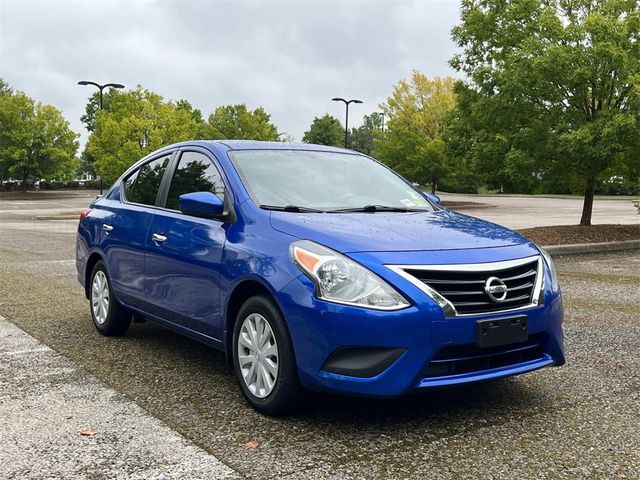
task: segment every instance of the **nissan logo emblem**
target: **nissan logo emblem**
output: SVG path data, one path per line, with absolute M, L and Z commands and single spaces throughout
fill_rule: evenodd
M 491 300 L 495 302 L 501 302 L 505 300 L 507 296 L 508 288 L 504 282 L 500 279 L 496 277 L 492 276 L 487 279 L 485 283 L 484 290 Z

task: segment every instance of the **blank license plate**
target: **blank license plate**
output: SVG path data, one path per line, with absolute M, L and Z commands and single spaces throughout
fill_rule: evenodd
M 528 339 L 528 318 L 524 315 L 519 316 L 488 320 L 480 320 L 476 322 L 476 345 L 481 348 L 485 348 L 524 342 Z

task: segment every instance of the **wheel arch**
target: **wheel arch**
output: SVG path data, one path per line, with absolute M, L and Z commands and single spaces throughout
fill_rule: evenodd
M 272 290 L 263 283 L 252 278 L 243 280 L 234 287 L 228 298 L 226 306 L 224 340 L 224 345 L 226 358 L 229 365 L 233 365 L 232 348 L 233 334 L 236 318 L 240 309 L 244 303 L 250 298 L 257 295 L 264 295 L 271 299 L 279 310 L 286 322 L 286 318 L 283 311 Z
M 93 252 L 87 260 L 84 275 L 84 285 L 85 295 L 88 300 L 90 296 L 90 277 L 94 267 L 100 260 L 105 261 L 101 254 L 97 252 Z

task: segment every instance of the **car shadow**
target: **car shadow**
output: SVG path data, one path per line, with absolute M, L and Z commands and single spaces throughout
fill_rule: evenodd
M 289 416 L 280 418 L 274 421 L 303 424 L 320 422 L 353 427 L 425 423 L 432 426 L 446 422 L 449 428 L 454 421 L 466 426 L 470 417 L 521 417 L 532 414 L 550 406 L 553 402 L 554 395 L 546 389 L 539 389 L 520 378 L 516 377 L 410 394 L 399 398 L 385 399 L 348 396 L 307 391 L 301 396 L 299 405 L 295 412 Z M 232 401 L 234 408 L 247 409 L 255 419 L 266 418 L 248 408 L 242 397 L 232 368 L 227 364 L 225 353 L 151 323 L 134 326 L 123 340 L 137 344 L 132 346 L 170 366 L 171 370 L 162 374 L 174 378 L 167 378 L 162 388 L 183 389 L 189 384 L 188 378 L 198 378 L 191 388 L 198 388 L 198 394 L 189 398 L 206 397 L 209 402 L 215 399 L 227 403 Z

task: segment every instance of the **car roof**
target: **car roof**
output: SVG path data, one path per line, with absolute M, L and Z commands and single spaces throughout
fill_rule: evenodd
M 187 141 L 174 144 L 168 147 L 187 146 L 218 147 L 227 150 L 296 150 L 319 151 L 350 153 L 357 153 L 346 149 L 338 147 L 297 142 L 284 142 L 268 141 L 246 140 L 195 140 L 193 141 Z
M 338 147 L 299 142 L 282 142 L 268 141 L 246 140 L 190 140 L 188 141 L 177 142 L 163 147 L 150 153 L 129 167 L 121 176 L 121 179 L 125 177 L 132 171 L 151 158 L 174 150 L 181 147 L 201 147 L 209 150 L 213 153 L 228 152 L 235 150 L 291 150 L 359 154 L 358 152 Z

